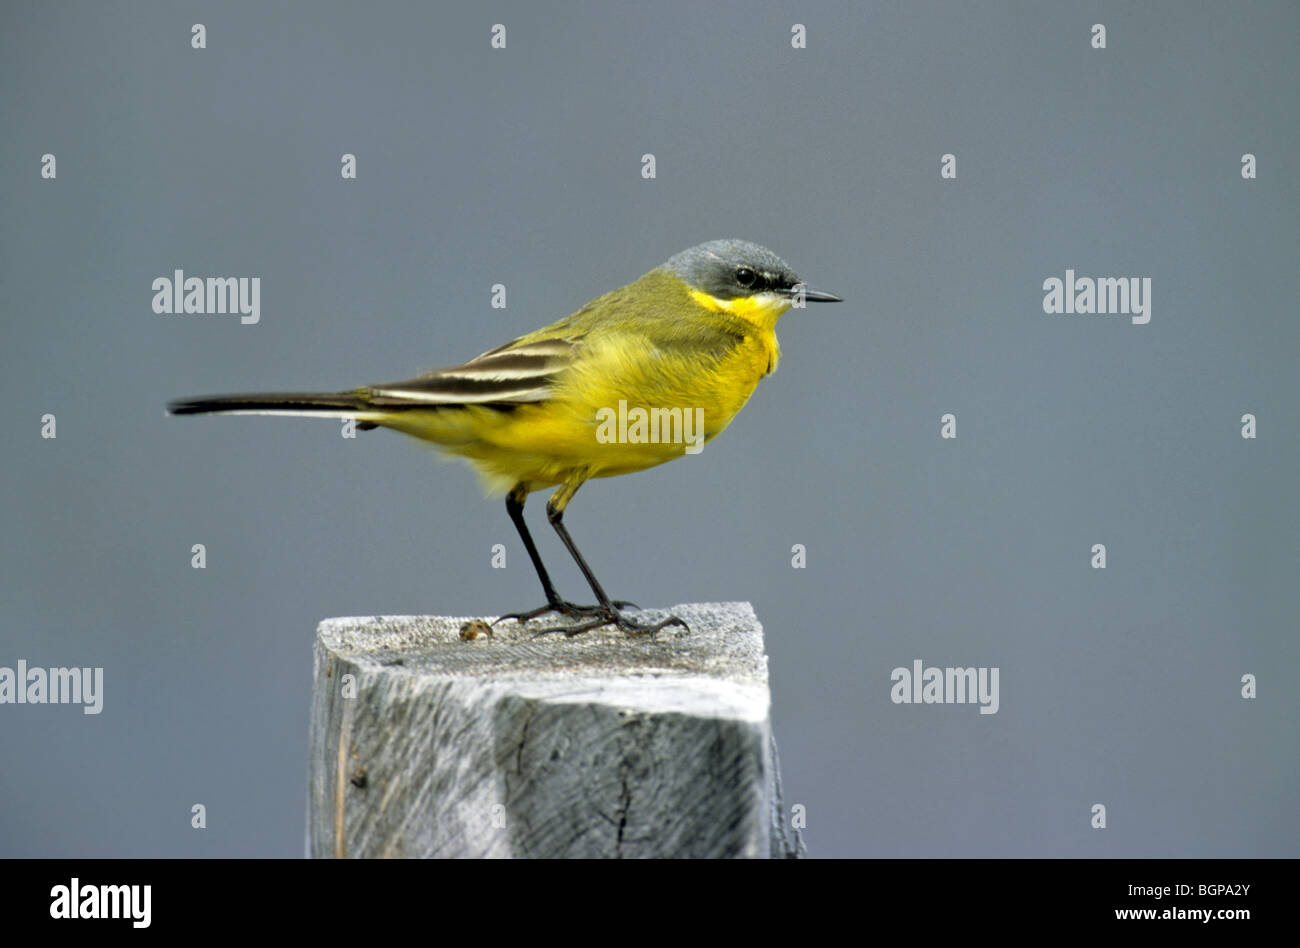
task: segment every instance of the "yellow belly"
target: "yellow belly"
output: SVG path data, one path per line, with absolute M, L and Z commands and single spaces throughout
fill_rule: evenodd
M 472 462 L 490 491 L 502 493 L 523 482 L 532 491 L 559 484 L 580 472 L 589 477 L 607 477 L 642 470 L 686 455 L 693 444 L 701 446 L 724 430 L 750 397 L 758 381 L 774 367 L 778 352 L 773 331 L 756 329 L 721 359 L 704 358 L 697 354 L 648 351 L 643 344 L 597 344 L 564 374 L 553 395 L 542 402 L 521 404 L 505 411 L 473 405 L 424 411 L 418 409 L 370 417 L 381 424 L 433 443 Z

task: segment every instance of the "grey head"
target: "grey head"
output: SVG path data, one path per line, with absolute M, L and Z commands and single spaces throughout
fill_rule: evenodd
M 787 263 L 771 251 L 754 243 L 737 239 L 722 239 L 705 242 L 673 256 L 663 266 L 694 288 L 708 293 L 716 298 L 728 300 L 767 292 L 783 296 L 795 296 L 802 281 Z M 841 301 L 838 297 L 804 288 L 804 299 L 819 302 Z

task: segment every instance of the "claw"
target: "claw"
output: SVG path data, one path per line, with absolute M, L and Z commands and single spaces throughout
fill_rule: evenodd
M 552 627 L 535 632 L 534 638 L 561 632 L 571 638 L 585 632 L 608 625 L 614 625 L 630 636 L 649 635 L 652 639 L 657 632 L 668 626 L 679 626 L 689 631 L 687 623 L 678 616 L 670 616 L 665 620 L 655 623 L 645 623 L 632 619 L 616 609 L 606 610 L 598 607 L 593 617 L 576 625 Z
M 519 623 L 524 623 L 540 615 L 553 611 L 564 611 L 557 606 L 548 605 L 524 612 L 504 614 L 492 621 L 491 625 L 495 625 L 506 620 L 513 620 Z
M 574 619 L 607 615 L 603 606 L 597 605 L 580 605 L 562 600 L 557 600 L 532 610 L 502 615 L 492 622 L 492 626 L 509 618 L 521 624 L 539 616 L 552 612 Z M 620 610 L 629 608 L 639 610 L 635 604 L 622 600 L 614 600 L 612 604 L 615 608 Z

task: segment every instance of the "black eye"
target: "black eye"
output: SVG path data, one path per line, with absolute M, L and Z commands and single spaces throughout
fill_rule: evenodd
M 756 282 L 758 278 L 756 273 L 751 269 L 746 267 L 742 267 L 737 269 L 735 276 L 738 283 L 743 287 L 752 287 Z

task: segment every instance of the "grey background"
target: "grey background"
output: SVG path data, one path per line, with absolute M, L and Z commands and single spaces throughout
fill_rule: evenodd
M 163 417 L 167 399 L 219 391 L 345 388 L 458 361 L 561 316 L 700 240 L 733 235 L 766 244 L 846 304 L 791 312 L 779 326 L 785 358 L 728 431 L 697 457 L 583 488 L 565 520 L 611 593 L 649 604 L 748 598 L 765 624 L 788 802 L 806 805 L 810 851 L 819 856 L 1297 856 L 1297 534 L 1296 111 L 1296 4 L 656 4 L 439 8 L 392 4 L 6 4 L 0 36 L 0 271 L 4 291 L 1 396 L 9 411 L 0 494 L 0 665 L 103 665 L 107 698 L 98 718 L 71 707 L 0 706 L 0 855 L 296 855 L 302 853 L 310 645 L 319 618 L 374 613 L 493 614 L 539 602 L 535 579 L 498 500 L 485 501 L 469 471 L 387 431 L 340 439 L 337 423 L 287 419 Z M 913 661 L 1001 667 L 1001 711 L 891 704 L 889 672 Z M 151 281 L 177 268 L 196 276 L 261 276 L 262 321 L 153 315 Z M 1070 266 L 1082 275 L 1152 277 L 1153 320 L 1044 315 L 1041 282 Z M 583 589 L 533 500 L 528 511 L 563 592 Z M 1241 153 L 1258 155 L 1260 180 L 1240 179 Z M 1242 413 L 1258 414 L 1259 440 L 1239 438 Z M 959 416 L 956 442 L 937 436 L 943 412 Z M 339 178 L 342 153 L 358 155 L 359 180 Z M 1239 697 L 1241 674 L 1260 676 L 1258 700 Z M 57 413 L 58 440 L 38 437 L 42 413 Z M 492 23 L 507 24 L 508 49 L 488 49 Z M 1108 50 L 1089 48 L 1091 23 L 1107 24 Z M 807 24 L 809 49 L 790 49 L 791 23 Z M 942 153 L 957 154 L 958 180 L 939 179 Z M 488 307 L 494 282 L 509 286 L 508 310 Z M 1108 545 L 1109 569 L 1088 567 L 1094 542 Z M 491 544 L 507 544 L 509 568 L 490 569 Z M 208 806 L 208 829 L 189 828 L 192 803 Z M 208 49 L 189 48 L 193 22 L 208 26 Z M 1108 805 L 1109 829 L 1089 828 L 1095 802 Z M 57 155 L 58 180 L 39 178 L 43 153 Z M 790 568 L 793 543 L 807 544 L 808 568 Z M 195 542 L 207 544 L 207 570 L 189 567 Z M 657 180 L 639 176 L 644 152 L 657 155 Z

